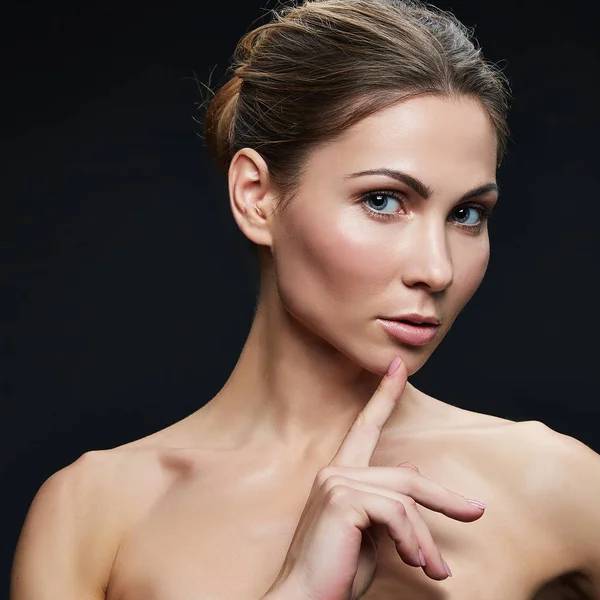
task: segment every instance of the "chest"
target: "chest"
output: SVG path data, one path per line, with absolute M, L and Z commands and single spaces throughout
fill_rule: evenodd
M 202 485 L 187 483 L 176 486 L 167 493 L 125 538 L 116 559 L 106 600 L 227 600 L 262 597 L 278 574 L 310 489 L 310 482 L 293 486 L 266 484 L 265 473 L 248 480 L 242 475 L 233 485 L 231 478 L 222 473 L 223 479 L 203 480 Z M 489 507 L 482 518 L 472 523 L 462 523 L 422 507 L 419 509 L 446 561 L 453 571 L 453 577 L 441 582 L 429 579 L 421 570 L 404 564 L 397 555 L 390 539 L 381 547 L 376 574 L 364 600 L 533 600 L 536 589 L 561 572 L 561 551 L 551 532 L 537 527 L 529 515 L 510 499 L 510 495 L 487 489 L 485 481 L 472 481 L 469 489 L 481 492 L 472 496 L 486 499 Z M 543 600 L 566 600 L 571 597 L 555 590 L 543 596 Z

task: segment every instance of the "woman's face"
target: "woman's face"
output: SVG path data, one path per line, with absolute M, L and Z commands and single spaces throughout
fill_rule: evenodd
M 485 215 L 495 204 L 496 139 L 494 130 L 481 104 L 468 98 L 451 99 L 425 95 L 406 100 L 362 120 L 333 142 L 313 151 L 296 196 L 273 220 L 272 256 L 277 290 L 287 312 L 354 361 L 374 372 L 383 373 L 396 353 L 404 359 L 410 374 L 418 370 L 433 352 L 482 281 L 489 260 L 489 239 Z M 433 339 L 415 345 L 414 340 L 399 339 L 390 334 L 381 319 L 411 314 L 435 317 L 441 322 Z M 384 169 L 387 173 L 367 173 Z

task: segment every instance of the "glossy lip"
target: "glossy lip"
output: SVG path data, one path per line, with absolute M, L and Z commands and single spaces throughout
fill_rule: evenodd
M 408 314 L 386 317 L 381 317 L 381 319 L 389 321 L 410 321 L 415 324 L 419 325 L 424 323 L 434 325 L 440 325 L 440 320 L 433 316 L 425 316 L 418 313 L 410 313 Z
M 419 346 L 430 343 L 435 337 L 440 329 L 439 325 L 431 324 L 423 324 L 421 325 L 402 322 L 395 320 L 389 320 L 381 318 L 378 319 L 385 331 L 397 339 L 409 345 Z

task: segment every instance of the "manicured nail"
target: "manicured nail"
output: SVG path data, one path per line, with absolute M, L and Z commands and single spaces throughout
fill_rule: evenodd
M 467 498 L 466 499 L 467 501 L 477 507 L 483 510 L 487 508 L 487 506 L 479 501 Z
M 421 566 L 426 566 L 426 561 L 423 553 L 421 549 L 420 548 L 418 552 L 419 554 L 419 558 Z
M 388 377 L 392 375 L 396 372 L 398 368 L 401 363 L 401 359 L 398 355 L 388 367 L 387 375 Z
M 447 573 L 449 577 L 452 577 L 452 573 L 449 567 L 446 562 L 442 559 L 443 564 Z

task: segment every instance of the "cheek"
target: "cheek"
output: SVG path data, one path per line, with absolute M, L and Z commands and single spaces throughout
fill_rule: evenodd
M 457 312 L 465 305 L 477 290 L 483 279 L 487 269 L 490 253 L 489 240 L 486 235 L 482 235 L 480 243 L 475 249 L 471 243 L 455 256 L 454 261 L 454 273 L 453 288 L 458 292 L 455 297 L 459 306 Z
M 313 319 L 323 319 L 334 314 L 338 319 L 362 308 L 359 299 L 378 295 L 387 285 L 391 277 L 392 262 L 384 240 L 377 236 L 360 216 L 309 214 L 287 215 L 277 232 L 274 247 L 274 265 L 278 291 L 286 308 L 300 320 Z

